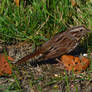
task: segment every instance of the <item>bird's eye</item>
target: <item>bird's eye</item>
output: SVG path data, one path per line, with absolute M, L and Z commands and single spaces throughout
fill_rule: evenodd
M 82 29 L 79 31 L 82 32 Z

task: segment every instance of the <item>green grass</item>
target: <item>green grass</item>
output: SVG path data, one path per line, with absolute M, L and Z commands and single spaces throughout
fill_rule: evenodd
M 46 1 L 40 0 L 32 0 L 34 1 L 29 0 L 29 4 L 25 7 L 23 5 L 23 0 L 20 4 L 20 7 L 18 7 L 12 2 L 14 1 L 7 0 L 3 0 L 0 6 L 0 38 L 2 42 L 7 43 L 13 43 L 17 41 L 29 41 L 38 45 L 39 45 L 48 40 L 54 35 L 57 33 L 62 31 L 72 26 L 80 25 L 84 25 L 90 29 L 91 29 L 92 25 L 92 12 L 91 5 L 92 3 L 88 0 L 85 2 L 84 2 L 81 0 L 76 1 L 77 5 L 73 7 L 70 1 L 71 0 L 44 0 Z

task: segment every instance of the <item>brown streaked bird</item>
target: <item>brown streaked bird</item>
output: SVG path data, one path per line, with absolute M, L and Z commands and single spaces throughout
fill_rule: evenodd
M 50 40 L 46 42 L 40 47 L 37 49 L 32 53 L 24 57 L 18 61 L 17 60 L 16 65 L 19 65 L 25 62 L 30 59 L 30 61 L 39 61 L 51 59 L 55 58 L 64 54 L 66 54 L 74 50 L 79 44 L 82 38 L 82 37 L 86 36 L 88 32 L 92 32 L 90 31 L 85 27 L 83 26 L 76 26 L 68 29 L 64 32 L 59 33 Z

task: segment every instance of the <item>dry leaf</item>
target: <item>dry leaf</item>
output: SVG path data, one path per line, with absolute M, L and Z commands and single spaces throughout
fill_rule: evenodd
M 64 55 L 61 57 L 61 61 L 62 61 L 64 65 L 66 70 L 71 71 L 73 70 L 75 73 L 78 73 L 82 71 L 82 70 L 86 70 L 90 63 L 90 60 L 87 58 L 83 56 L 79 58 L 80 57 L 75 57 L 71 55 Z
M 20 0 L 14 0 L 14 1 L 16 4 L 16 6 L 20 6 L 19 5 Z
M 13 61 L 13 58 L 12 58 L 8 56 L 3 55 L 5 54 L 0 54 L 0 75 L 7 74 L 11 74 L 12 72 L 12 70 L 8 62 L 7 63 L 7 59 L 11 61 Z
M 77 5 L 75 4 L 77 4 L 75 0 L 70 0 L 73 7 Z

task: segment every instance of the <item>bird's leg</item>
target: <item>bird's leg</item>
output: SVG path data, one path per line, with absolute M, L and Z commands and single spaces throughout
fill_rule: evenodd
M 61 63 L 61 59 L 60 61 L 57 57 L 56 60 L 56 61 L 60 63 Z

